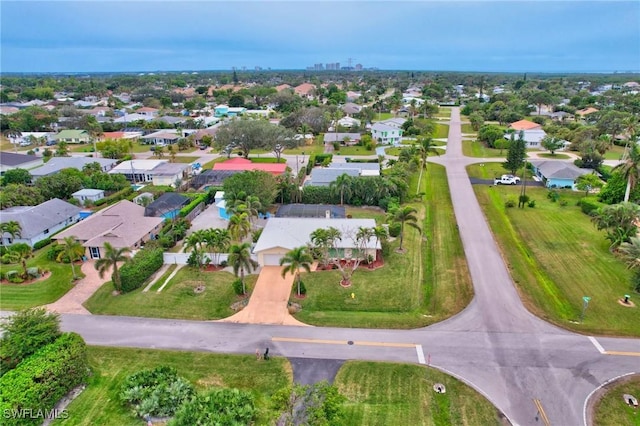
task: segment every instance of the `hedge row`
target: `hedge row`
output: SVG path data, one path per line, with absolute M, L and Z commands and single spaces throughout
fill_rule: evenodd
M 132 187 L 128 186 L 128 187 L 116 192 L 109 196 L 99 200 L 94 203 L 95 206 L 100 206 L 104 204 L 109 204 L 113 202 L 119 201 L 125 198 L 134 192 Z
M 85 341 L 78 334 L 72 333 L 65 333 L 52 343 L 44 347 L 19 364 L 15 369 L 8 372 L 0 378 L 0 413 L 4 413 L 2 425 L 40 425 L 44 419 L 36 415 L 39 411 L 52 410 L 58 401 L 75 387 L 86 381 L 89 371 Z M 32 416 L 27 411 L 20 414 L 20 410 L 31 410 Z M 15 417 L 6 413 L 17 413 Z
M 605 204 L 597 201 L 585 198 L 583 198 L 579 200 L 578 204 L 580 207 L 582 212 L 590 216 L 597 210 L 601 207 L 605 205 Z
M 198 196 L 194 198 L 191 202 L 181 209 L 179 213 L 180 217 L 185 217 L 195 209 L 198 205 L 206 200 L 206 194 L 199 194 Z
M 138 288 L 154 273 L 163 265 L 163 250 L 160 248 L 144 249 L 137 252 L 135 256 L 128 262 L 124 264 L 120 270 L 120 274 L 122 287 L 122 292 L 125 293 L 132 291 Z
M 48 245 L 52 242 L 51 238 L 47 238 L 45 239 L 37 242 L 33 245 L 33 249 L 36 250 L 40 249 Z

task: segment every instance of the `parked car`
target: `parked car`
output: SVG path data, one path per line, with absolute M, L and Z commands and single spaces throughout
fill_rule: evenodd
M 520 179 L 512 175 L 502 175 L 501 177 L 497 178 L 494 179 L 494 185 L 499 185 L 503 184 L 508 185 L 515 185 L 519 183 Z

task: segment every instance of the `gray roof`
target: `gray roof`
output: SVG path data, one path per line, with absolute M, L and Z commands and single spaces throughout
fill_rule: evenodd
M 60 199 L 54 198 L 36 206 L 19 206 L 13 207 L 3 210 L 0 216 L 0 222 L 4 223 L 12 221 L 16 221 L 20 224 L 21 228 L 22 239 L 30 239 L 51 228 L 79 214 L 81 209 Z
M 160 216 L 166 213 L 177 209 L 189 203 L 191 199 L 175 192 L 168 192 L 163 194 L 145 208 L 145 216 Z
M 362 107 L 354 103 L 346 103 L 342 108 L 343 111 L 348 114 L 352 114 L 359 113 L 362 109 Z
M 569 179 L 574 180 L 583 175 L 588 174 L 593 172 L 593 170 L 580 168 L 571 163 L 558 160 L 546 160 L 538 161 L 532 160 L 531 162 L 540 172 L 546 179 Z
M 34 161 L 41 160 L 41 158 L 34 155 L 30 155 L 14 153 L 6 152 L 0 152 L 0 164 L 7 166 L 17 166 Z
M 47 163 L 40 167 L 30 170 L 30 174 L 35 177 L 48 176 L 57 173 L 63 169 L 68 168 L 72 168 L 82 170 L 85 165 L 96 162 L 100 164 L 101 168 L 108 167 L 116 164 L 118 160 L 112 159 L 85 157 L 52 157 Z
M 374 163 L 352 162 L 347 163 L 330 163 L 328 167 L 332 169 L 347 169 L 368 170 L 375 170 L 379 171 L 380 167 L 379 163 Z
M 72 194 L 72 196 L 92 196 L 104 194 L 105 191 L 100 189 L 82 189 L 78 191 L 77 191 Z
M 353 248 L 357 246 L 349 235 L 351 233 L 355 234 L 360 227 L 373 228 L 377 225 L 374 219 L 337 219 L 315 218 L 272 218 L 268 219 L 267 223 L 264 228 L 254 249 L 254 253 L 278 247 L 284 248 L 290 250 L 301 246 L 305 246 L 310 243 L 310 234 L 316 230 L 322 228 L 334 227 L 343 233 L 342 240 L 337 242 L 337 247 L 342 248 Z M 381 248 L 379 240 L 376 242 L 375 238 L 371 238 L 368 243 L 368 247 L 379 249 Z
M 158 121 L 162 121 L 171 124 L 183 123 L 187 120 L 183 117 L 163 116 L 159 118 L 157 118 Z
M 152 176 L 173 176 L 177 174 L 181 173 L 185 170 L 189 169 L 191 166 L 185 163 L 163 163 L 155 167 L 152 171 Z
M 311 171 L 310 179 L 304 185 L 319 186 L 329 186 L 330 183 L 335 181 L 339 176 L 345 174 L 355 177 L 359 176 L 360 172 L 357 168 L 347 169 L 316 168 Z
M 326 218 L 328 211 L 330 218 L 346 218 L 346 208 L 342 206 L 322 204 L 303 204 L 295 203 L 293 204 L 286 204 L 279 207 L 276 213 L 276 217 L 280 217 L 315 218 Z
M 361 133 L 336 133 L 332 132 L 330 133 L 324 133 L 324 142 L 340 142 L 344 141 L 345 137 L 349 140 L 361 140 Z

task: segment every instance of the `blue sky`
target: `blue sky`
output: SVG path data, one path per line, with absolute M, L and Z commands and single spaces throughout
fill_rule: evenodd
M 394 69 L 474 71 L 583 72 L 640 71 L 640 1 L 406 1 L 228 1 L 62 1 L 0 0 L 0 72 L 79 72 L 212 70 L 259 66 L 277 69 L 301 69 L 316 63 L 339 62 L 345 66 L 349 57 L 369 68 Z

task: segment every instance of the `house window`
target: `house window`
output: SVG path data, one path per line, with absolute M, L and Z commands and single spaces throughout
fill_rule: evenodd
M 99 259 L 100 257 L 100 251 L 98 247 L 90 247 L 90 254 L 92 259 Z

